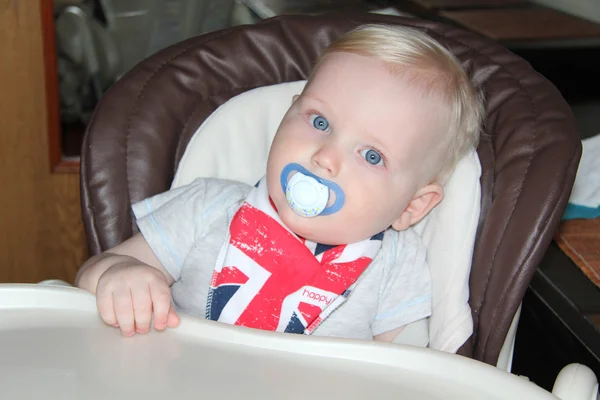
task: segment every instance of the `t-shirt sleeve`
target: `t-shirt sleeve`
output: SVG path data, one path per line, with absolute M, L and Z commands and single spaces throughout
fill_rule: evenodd
M 380 288 L 378 310 L 371 327 L 374 336 L 390 331 L 427 317 L 431 315 L 432 303 L 432 287 L 429 269 L 426 259 L 426 249 L 419 236 L 411 229 L 401 232 L 390 231 L 391 236 L 383 240 L 391 240 L 381 260 L 384 264 L 384 274 L 388 279 L 383 279 Z
M 187 256 L 196 241 L 200 239 L 206 232 L 214 213 L 222 212 L 234 202 L 243 197 L 244 185 L 226 181 L 210 179 L 197 179 L 188 185 L 173 189 L 146 199 L 132 206 L 138 228 L 154 253 L 168 273 L 177 281 L 180 277 Z

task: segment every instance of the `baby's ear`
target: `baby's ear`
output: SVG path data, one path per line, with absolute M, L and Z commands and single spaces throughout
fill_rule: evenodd
M 299 97 L 299 95 L 297 94 L 293 96 L 292 99 L 292 105 Z
M 415 224 L 425 217 L 443 198 L 444 195 L 442 186 L 436 183 L 432 183 L 421 188 L 415 195 L 398 219 L 392 223 L 392 228 L 398 231 L 406 230 L 409 227 Z

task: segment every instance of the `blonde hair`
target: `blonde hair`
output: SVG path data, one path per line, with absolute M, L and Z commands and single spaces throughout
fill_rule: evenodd
M 443 182 L 450 175 L 457 163 L 467 152 L 471 146 L 477 147 L 484 113 L 482 93 L 476 90 L 455 56 L 430 36 L 416 29 L 400 26 L 374 25 L 361 25 L 347 33 L 327 47 L 317 63 L 313 71 L 317 69 L 322 60 L 327 54 L 335 52 L 345 52 L 365 56 L 385 62 L 393 73 L 410 76 L 412 82 L 418 84 L 439 97 L 450 107 L 450 124 L 448 141 L 444 144 L 448 150 L 434 173 L 436 179 Z

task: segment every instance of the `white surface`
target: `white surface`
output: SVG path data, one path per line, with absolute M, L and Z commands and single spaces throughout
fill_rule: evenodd
M 433 314 L 429 321 L 429 329 L 424 329 L 422 322 L 416 322 L 420 329 L 405 329 L 400 335 L 399 342 L 417 345 L 423 345 L 423 339 L 414 337 L 414 332 L 428 332 L 429 336 L 424 343 L 435 349 L 451 352 L 455 352 L 472 333 L 471 311 L 468 304 L 469 290 L 468 284 L 473 248 L 480 208 L 480 179 L 481 169 L 477 154 L 474 149 L 461 160 L 445 186 L 445 199 L 416 227 L 428 250 L 428 257 L 433 283 Z M 172 187 L 184 185 L 199 177 L 213 177 L 231 179 L 253 185 L 265 174 L 267 157 L 271 142 L 284 115 L 291 104 L 293 96 L 302 92 L 305 82 L 299 81 L 263 87 L 248 91 L 230 99 L 209 116 L 191 139 L 181 160 Z
M 581 364 L 569 364 L 561 370 L 554 384 L 552 392 L 562 400 L 596 400 L 598 397 L 598 382 L 596 377 L 592 370 L 586 366 Z
M 102 324 L 97 314 L 94 297 L 81 289 L 43 285 L 0 285 L 0 397 L 7 399 L 114 399 L 129 398 L 160 399 L 236 398 L 257 399 L 398 399 L 514 399 L 547 400 L 556 398 L 529 382 L 493 367 L 458 356 L 426 349 L 368 342 L 310 337 L 253 330 L 208 321 L 183 318 L 179 328 L 160 333 L 154 332 L 129 338 L 121 337 L 117 330 Z
M 496 365 L 497 367 L 509 372 L 511 372 L 515 345 L 516 335 L 521 312 L 522 308 L 522 302 L 518 308 L 513 318 L 503 345 L 500 352 Z
M 268 154 L 272 140 L 284 115 L 292 103 L 293 95 L 302 93 L 306 81 L 299 81 L 263 87 L 245 92 L 232 98 L 221 106 L 207 118 L 192 137 L 180 162 L 171 187 L 178 187 L 191 182 L 198 177 L 209 177 L 231 179 L 253 185 L 265 174 Z
M 600 207 L 600 134 L 587 139 L 582 140 L 582 155 L 569 201 L 569 203 L 580 205 L 591 208 L 595 208 Z
M 455 353 L 471 335 L 473 330 L 473 324 L 469 302 L 469 279 L 477 226 L 479 220 L 481 192 L 480 182 L 481 168 L 476 151 L 472 149 L 458 164 L 444 187 L 445 196 L 442 202 L 415 226 L 416 231 L 420 234 L 427 249 L 427 259 L 430 269 L 433 287 L 432 314 L 429 320 L 429 347 Z

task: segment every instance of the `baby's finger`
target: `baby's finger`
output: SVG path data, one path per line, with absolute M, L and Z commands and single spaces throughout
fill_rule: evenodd
M 152 301 L 154 313 L 154 325 L 155 329 L 160 330 L 164 330 L 167 326 L 167 318 L 171 304 L 171 297 L 169 288 L 165 285 L 152 285 L 150 288 L 150 294 L 152 298 Z
M 167 326 L 170 328 L 174 328 L 180 325 L 180 319 L 179 317 L 176 313 L 174 309 L 173 305 L 171 305 L 169 311 L 167 318 Z
M 96 295 L 97 308 L 101 317 L 104 322 L 112 326 L 118 326 L 117 320 L 114 309 L 113 299 L 112 292 L 106 291 L 99 291 Z
M 126 288 L 113 294 L 114 309 L 119 326 L 123 335 L 126 336 L 130 336 L 134 334 L 134 315 L 131 292 L 129 288 Z
M 131 291 L 132 295 L 133 308 L 135 324 L 135 329 L 137 333 L 144 333 L 149 332 L 152 314 L 152 300 L 150 295 L 149 288 L 144 288 Z

